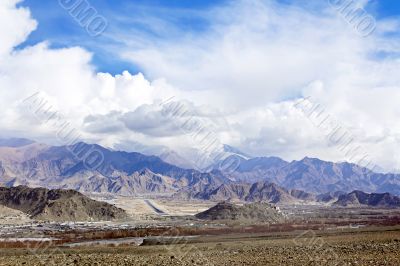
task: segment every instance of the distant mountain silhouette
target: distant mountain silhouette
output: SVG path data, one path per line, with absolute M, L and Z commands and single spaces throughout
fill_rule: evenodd
M 218 170 L 210 173 L 203 173 L 190 169 L 184 169 L 167 163 L 155 156 L 148 156 L 133 152 L 113 151 L 100 146 L 83 143 L 78 143 L 71 146 L 52 147 L 35 144 L 19 148 L 5 148 L 4 153 L 0 147 L 0 180 L 3 185 L 10 186 L 25 185 L 37 187 L 72 189 L 84 192 L 109 192 L 124 195 L 133 195 L 147 193 L 173 193 L 182 188 L 191 187 L 199 183 L 217 186 L 229 181 Z M 30 156 L 21 156 L 27 152 L 25 147 L 31 147 Z
M 10 145 L 0 147 L 0 184 L 8 187 L 22 185 L 37 187 L 73 189 L 83 192 L 108 192 L 122 195 L 155 194 L 172 194 L 177 193 L 182 197 L 212 199 L 218 200 L 227 199 L 245 200 L 274 197 L 265 194 L 268 189 L 273 189 L 271 185 L 264 187 L 265 184 L 275 184 L 286 191 L 289 195 L 282 196 L 282 201 L 290 201 L 294 199 L 325 201 L 334 200 L 339 196 L 330 194 L 338 191 L 349 192 L 358 190 L 370 193 L 381 193 L 388 192 L 395 195 L 400 195 L 400 175 L 375 173 L 365 168 L 349 163 L 333 163 L 307 157 L 299 161 L 287 162 L 277 157 L 265 157 L 247 158 L 239 151 L 227 145 L 229 151 L 236 152 L 227 158 L 235 160 L 233 167 L 224 168 L 218 163 L 212 166 L 210 171 L 204 173 L 197 170 L 182 168 L 166 162 L 156 156 L 149 156 L 134 152 L 114 151 L 95 144 L 78 143 L 74 145 L 57 147 L 23 141 L 2 141 Z M 170 160 L 179 158 L 173 153 L 168 155 Z M 325 197 L 315 198 L 322 193 Z
M 255 183 L 253 182 L 266 181 L 271 182 L 288 189 L 297 189 L 313 193 L 318 194 L 340 191 L 350 192 L 354 190 L 360 190 L 368 192 L 388 192 L 393 194 L 400 195 L 400 174 L 388 174 L 376 173 L 366 168 L 347 162 L 339 163 L 328 162 L 313 158 L 305 158 L 299 161 L 288 162 L 276 157 L 256 157 L 248 160 L 241 158 L 241 163 L 236 167 L 235 171 L 230 171 L 225 174 L 231 179 L 240 182 Z

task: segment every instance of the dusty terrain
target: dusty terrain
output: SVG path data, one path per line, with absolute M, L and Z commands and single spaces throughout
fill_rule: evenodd
M 298 235 L 269 237 L 244 235 L 234 235 L 222 237 L 203 237 L 194 244 L 190 243 L 175 245 L 165 245 L 130 247 L 107 247 L 72 249 L 63 248 L 36 250 L 35 248 L 20 250 L 4 249 L 0 250 L 0 265 L 303 265 L 400 265 L 400 231 L 392 229 L 394 231 L 383 231 L 352 233 L 341 234 L 317 235 L 311 231 Z
M 29 226 L 0 225 L 0 265 L 182 265 L 353 265 L 400 265 L 400 209 L 329 207 L 324 205 L 298 206 L 280 206 L 285 218 L 281 223 L 251 224 L 241 221 L 231 224 L 221 221 L 202 221 L 193 216 L 196 212 L 206 209 L 216 203 L 203 201 L 184 202 L 162 199 L 123 197 L 108 197 L 97 198 L 126 209 L 131 217 L 127 220 L 113 222 L 72 224 L 56 223 L 34 223 Z
M 0 225 L 7 224 L 15 224 L 13 225 L 29 223 L 32 221 L 27 214 L 23 213 L 23 212 L 5 207 L 0 205 Z
M 117 196 L 113 195 L 108 198 L 100 195 L 91 194 L 90 197 L 96 200 L 103 201 L 107 202 L 125 210 L 133 219 L 137 221 L 144 220 L 149 220 L 153 219 L 158 216 L 157 213 L 148 203 L 149 202 L 158 209 L 170 216 L 181 216 L 194 215 L 198 213 L 206 210 L 217 204 L 217 202 L 205 201 L 196 201 L 163 199 L 154 199 L 142 197 L 131 197 Z
M 202 212 L 208 209 L 217 204 L 217 202 L 207 201 L 187 201 L 189 200 L 184 201 L 184 200 L 180 201 L 174 200 L 175 201 L 167 200 L 154 200 L 154 201 L 158 206 L 162 206 L 162 207 L 165 211 L 171 215 L 176 216 L 194 215 L 198 213 Z

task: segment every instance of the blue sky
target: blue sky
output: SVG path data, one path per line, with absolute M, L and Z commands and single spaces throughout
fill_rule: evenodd
M 325 140 L 324 132 L 312 125 L 308 119 L 294 107 L 297 101 L 309 96 L 353 133 L 355 141 L 385 169 L 400 169 L 400 132 L 398 100 L 400 96 L 400 2 L 392 0 L 371 0 L 365 8 L 373 17 L 377 27 L 368 36 L 362 36 L 355 26 L 329 4 L 329 0 L 312 1 L 306 0 L 188 0 L 184 1 L 172 0 L 87 0 L 108 22 L 108 29 L 98 37 L 91 37 L 68 12 L 59 5 L 59 0 L 9 0 L 0 2 L 0 85 L 1 131 L 8 135 L 55 140 L 50 128 L 44 129 L 28 117 L 21 122 L 17 117 L 25 118 L 24 111 L 15 110 L 16 103 L 39 90 L 49 97 L 69 121 L 73 121 L 84 139 L 112 147 L 123 144 L 126 149 L 138 151 L 136 143 L 157 147 L 168 147 L 185 152 L 185 148 L 196 146 L 189 137 L 183 138 L 181 130 L 171 121 L 160 115 L 159 103 L 171 98 L 186 105 L 192 115 L 206 123 L 218 137 L 221 143 L 232 145 L 250 154 L 262 156 L 279 156 L 288 160 L 299 159 L 306 156 L 335 161 L 351 160 Z M 20 6 L 30 8 L 30 17 L 25 11 Z M 365 3 L 367 0 L 347 0 Z M 16 7 L 11 3 L 21 2 Z M 40 43 L 47 42 L 49 47 Z
M 20 46 L 21 48 L 41 42 L 45 40 L 49 41 L 52 47 L 56 48 L 74 46 L 82 46 L 93 53 L 93 62 L 99 72 L 108 72 L 114 74 L 122 73 L 123 69 L 134 73 L 142 70 L 135 65 L 119 58 L 109 54 L 109 50 L 104 47 L 116 41 L 104 36 L 99 36 L 94 39 L 85 32 L 68 12 L 59 5 L 59 1 L 49 0 L 26 0 L 20 5 L 28 7 L 31 11 L 33 17 L 38 21 L 39 25 L 38 29 L 31 34 L 27 42 Z M 135 29 L 141 31 L 146 31 L 146 25 L 138 22 L 137 18 L 144 17 L 157 17 L 177 24 L 184 29 L 188 31 L 198 31 L 207 26 L 204 21 L 196 17 L 188 17 L 182 16 L 179 12 L 183 12 L 191 10 L 206 10 L 212 7 L 225 4 L 226 0 L 194 0 L 190 1 L 174 0 L 135 0 L 131 1 L 123 0 L 90 0 L 89 2 L 93 7 L 97 9 L 98 13 L 106 18 L 109 24 L 107 31 L 113 31 L 117 29 L 121 31 Z M 176 15 L 170 12 L 179 11 Z M 121 20 L 126 18 L 126 22 Z
M 21 47 L 32 45 L 45 40 L 49 41 L 53 48 L 76 46 L 82 46 L 93 53 L 93 63 L 98 71 L 117 74 L 125 70 L 135 73 L 143 70 L 138 66 L 119 57 L 116 53 L 111 55 L 113 44 L 117 50 L 119 46 L 118 40 L 105 34 L 94 39 L 88 35 L 68 13 L 54 0 L 25 0 L 21 5 L 29 7 L 33 16 L 39 23 L 39 27 Z M 207 20 L 198 15 L 183 15 L 187 12 L 207 11 L 212 8 L 225 5 L 233 1 L 223 0 L 130 0 L 115 0 L 111 1 L 101 0 L 92 0 L 88 2 L 97 9 L 99 13 L 105 17 L 109 23 L 108 33 L 121 32 L 125 30 L 133 34 L 137 31 L 151 34 L 145 22 L 141 23 L 141 18 L 154 18 L 171 23 L 182 30 L 195 33 L 208 28 Z M 377 18 L 397 17 L 400 13 L 400 2 L 389 0 L 372 0 L 368 6 L 367 10 Z M 304 6 L 310 4 L 306 1 L 280 0 L 281 3 L 293 3 Z

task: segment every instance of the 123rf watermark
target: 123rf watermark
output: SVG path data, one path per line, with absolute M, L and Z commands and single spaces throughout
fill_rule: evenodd
M 356 138 L 353 134 L 350 129 L 349 129 L 332 115 L 328 113 L 322 105 L 312 100 L 310 96 L 298 100 L 293 106 L 304 114 L 315 127 L 321 130 L 324 134 L 327 141 L 330 145 L 337 148 L 343 155 L 347 161 L 353 162 L 372 171 L 379 171 L 379 166 L 373 163 L 371 157 L 363 147 L 357 143 Z
M 361 4 L 354 0 L 328 0 L 329 5 L 336 10 L 341 17 L 348 23 L 352 26 L 355 31 L 362 37 L 367 37 L 375 31 L 376 27 L 376 21 L 374 17 L 365 10 Z
M 88 34 L 93 37 L 96 37 L 100 35 L 107 29 L 108 25 L 108 21 L 104 16 L 100 15 L 96 8 L 93 7 L 88 0 L 58 0 L 59 5 L 70 14 L 81 27 L 85 29 Z
M 40 92 L 36 92 L 21 101 L 20 107 L 22 108 L 32 115 L 41 125 L 46 126 L 54 132 L 54 135 L 57 141 L 66 146 L 67 150 L 78 160 L 80 161 L 87 170 L 107 171 L 104 164 L 104 155 L 102 150 L 91 144 L 86 144 L 81 141 L 82 136 L 76 128 L 72 126 L 70 122 L 65 117 L 65 116 L 54 107 L 47 98 L 45 94 Z

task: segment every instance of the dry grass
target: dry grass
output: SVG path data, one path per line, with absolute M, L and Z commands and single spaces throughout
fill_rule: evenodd
M 309 237 L 294 240 L 295 235 L 291 238 L 255 238 L 250 235 L 241 237 L 237 236 L 231 239 L 227 236 L 204 238 L 202 243 L 173 245 L 167 245 L 136 247 L 95 247 L 71 249 L 49 249 L 42 251 L 32 252 L 28 250 L 0 250 L 0 265 L 131 265 L 265 265 L 375 265 L 400 265 L 400 231 L 380 231 L 376 232 L 360 232 L 356 234 L 331 235 L 319 236 L 315 238 Z

